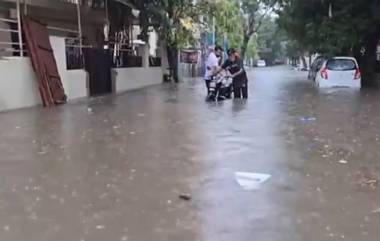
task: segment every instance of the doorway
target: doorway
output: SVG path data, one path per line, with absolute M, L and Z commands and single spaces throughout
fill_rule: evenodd
M 96 96 L 108 94 L 112 92 L 112 82 L 111 73 L 112 63 L 110 54 L 108 50 L 101 49 L 97 48 L 88 48 L 83 50 L 84 54 L 85 62 L 85 68 L 89 75 L 89 92 L 90 96 Z

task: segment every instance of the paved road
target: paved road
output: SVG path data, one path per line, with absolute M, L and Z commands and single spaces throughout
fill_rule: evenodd
M 305 74 L 292 71 L 285 67 L 254 69 L 250 74 L 250 99 L 246 101 L 229 101 L 222 103 L 204 103 L 204 86 L 194 79 L 177 86 L 161 86 L 139 91 L 70 104 L 53 109 L 36 108 L 0 114 L 0 240 L 9 241 L 195 241 L 320 241 L 324 240 L 379 241 L 380 203 L 380 135 L 380 93 L 377 89 L 358 92 L 343 90 L 318 91 L 305 78 Z M 273 176 L 257 190 L 246 191 L 236 183 L 235 175 L 237 171 L 266 173 Z M 177 196 L 183 193 L 191 194 L 192 201 L 180 200 Z

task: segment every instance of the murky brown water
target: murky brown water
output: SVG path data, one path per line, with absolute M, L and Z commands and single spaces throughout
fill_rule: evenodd
M 54 109 L 35 108 L 0 114 L 0 241 L 102 241 L 106 240 L 157 241 L 197 240 L 206 241 L 256 240 L 265 241 L 319 241 L 324 240 L 377 241 L 380 234 L 378 227 L 380 220 L 380 179 L 379 146 L 380 90 L 364 90 L 360 92 L 345 90 L 318 91 L 305 79 L 306 74 L 292 71 L 284 67 L 254 69 L 250 74 L 250 97 L 249 101 L 229 101 L 222 103 L 204 103 L 204 84 L 192 79 L 178 86 L 159 86 L 118 96 L 110 96 L 67 105 Z M 271 179 L 260 186 L 259 190 L 245 191 L 237 183 L 234 175 L 237 171 L 267 173 L 272 175 Z M 177 198 L 182 193 L 191 195 L 193 200 L 185 201 Z

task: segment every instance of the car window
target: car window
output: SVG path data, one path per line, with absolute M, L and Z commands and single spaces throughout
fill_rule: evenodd
M 331 70 L 342 71 L 355 70 L 356 68 L 356 64 L 353 60 L 349 59 L 329 59 L 326 65 L 327 69 Z

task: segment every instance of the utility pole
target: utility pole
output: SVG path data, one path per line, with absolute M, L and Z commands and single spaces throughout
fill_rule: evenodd
M 211 44 L 215 44 L 216 40 L 216 24 L 215 23 L 216 21 L 214 16 L 212 22 L 214 23 L 212 25 L 214 26 L 212 27 L 213 35 L 212 41 L 213 43 Z

